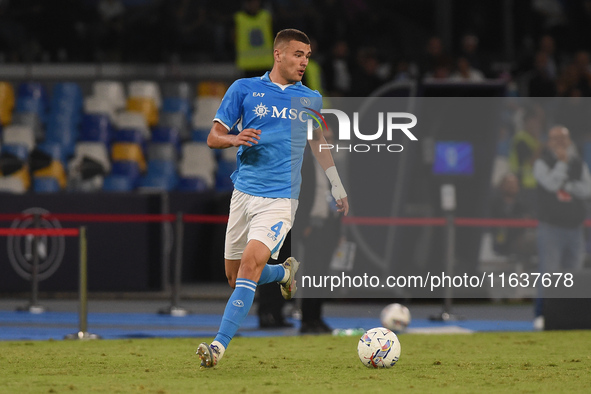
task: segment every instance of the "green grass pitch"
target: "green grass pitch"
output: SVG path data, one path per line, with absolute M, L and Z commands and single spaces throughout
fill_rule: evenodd
M 591 393 L 591 330 L 532 333 L 481 333 L 465 335 L 400 335 L 402 350 L 400 361 L 391 369 L 378 370 L 365 368 L 358 359 L 356 349 L 358 337 L 311 336 L 258 338 L 235 338 L 221 363 L 213 369 L 201 369 L 195 352 L 200 339 L 147 339 L 84 341 L 0 342 L 0 393 L 276 393 L 297 393 L 412 392 L 423 393 L 438 392 L 461 393 L 499 392 L 536 393 L 542 392 Z

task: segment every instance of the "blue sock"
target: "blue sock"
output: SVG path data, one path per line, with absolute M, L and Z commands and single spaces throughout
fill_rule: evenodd
M 257 285 L 254 281 L 242 278 L 236 279 L 236 286 L 226 306 L 220 327 L 215 339 L 221 343 L 226 348 L 247 315 L 253 303 L 254 298 Z
M 261 285 L 274 282 L 277 282 L 284 278 L 285 270 L 282 265 L 278 264 L 276 265 L 272 265 L 266 264 L 263 269 L 257 285 Z

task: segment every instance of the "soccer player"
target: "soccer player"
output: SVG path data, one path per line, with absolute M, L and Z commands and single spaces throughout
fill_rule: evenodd
M 291 256 L 282 265 L 266 265 L 269 258 L 277 258 L 285 236 L 290 229 L 294 219 L 301 180 L 301 167 L 307 136 L 307 115 L 321 110 L 321 95 L 304 86 L 301 81 L 311 55 L 310 42 L 305 33 L 294 29 L 284 29 L 276 35 L 273 48 L 274 64 L 272 70 L 259 77 L 239 79 L 232 84 L 226 93 L 216 114 L 208 139 L 209 148 L 239 147 L 237 155 L 238 168 L 231 176 L 234 185 L 225 242 L 225 271 L 230 285 L 234 290 L 226 306 L 218 333 L 211 344 L 201 343 L 197 351 L 202 367 L 213 367 L 221 360 L 228 345 L 252 306 L 257 285 L 278 282 L 284 298 L 291 299 L 296 291 L 295 275 L 300 263 Z M 329 150 L 320 150 L 320 144 L 327 144 L 318 123 L 308 141 L 316 159 L 324 170 L 331 184 L 331 191 L 339 211 L 346 215 L 349 209 L 348 199 Z M 299 103 L 303 106 L 293 109 L 292 98 Z M 241 131 L 237 134 L 228 133 L 234 126 Z

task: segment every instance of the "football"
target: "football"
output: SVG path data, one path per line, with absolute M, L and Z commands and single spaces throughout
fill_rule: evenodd
M 395 365 L 400 356 L 401 350 L 401 345 L 395 333 L 388 329 L 383 327 L 378 327 L 366 331 L 361 337 L 358 343 L 358 356 L 363 365 L 369 368 L 389 368 Z
M 409 309 L 405 306 L 398 303 L 394 303 L 386 306 L 382 311 L 380 315 L 381 324 L 386 328 L 390 329 L 396 333 L 400 333 L 404 332 L 411 321 L 411 315 Z

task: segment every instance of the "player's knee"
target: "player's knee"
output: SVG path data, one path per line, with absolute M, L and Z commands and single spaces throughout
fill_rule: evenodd
M 235 276 L 227 275 L 227 278 L 229 286 L 233 289 L 235 288 L 236 282 L 236 278 Z

